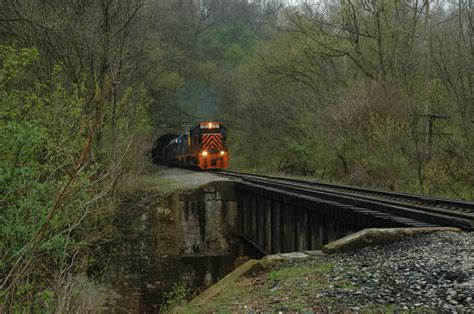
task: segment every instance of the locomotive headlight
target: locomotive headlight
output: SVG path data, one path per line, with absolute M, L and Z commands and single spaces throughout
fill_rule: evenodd
M 226 153 L 224 151 L 220 151 L 220 155 L 224 155 Z
M 202 154 L 203 156 L 207 156 L 208 154 L 208 152 L 207 151 L 203 151 Z

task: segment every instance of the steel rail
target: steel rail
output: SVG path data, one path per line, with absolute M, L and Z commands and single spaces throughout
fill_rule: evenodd
M 340 185 L 297 179 L 245 173 L 228 171 L 221 171 L 217 173 L 224 176 L 238 178 L 248 182 L 289 190 L 294 189 L 296 193 L 311 194 L 320 198 L 379 210 L 396 215 L 413 218 L 438 224 L 454 226 L 469 230 L 474 230 L 474 202 L 458 201 L 401 193 L 389 192 L 355 187 L 344 185 Z

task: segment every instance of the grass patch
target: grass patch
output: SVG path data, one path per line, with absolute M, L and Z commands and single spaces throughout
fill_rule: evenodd
M 274 270 L 269 273 L 268 278 L 270 281 L 285 280 L 291 278 L 298 278 L 310 275 L 318 274 L 321 275 L 329 272 L 334 268 L 335 264 L 331 262 L 322 262 L 315 265 L 307 265 L 297 266 L 283 267 L 279 269 Z
M 238 311 L 255 310 L 284 311 L 301 311 L 320 308 L 328 304 L 332 304 L 336 301 L 322 297 L 321 292 L 328 288 L 329 285 L 334 284 L 329 282 L 325 279 L 324 274 L 332 270 L 335 265 L 333 263 L 325 261 L 317 264 L 305 265 L 286 265 L 284 264 L 279 267 L 259 273 L 255 273 L 251 276 L 243 277 L 239 279 L 203 307 L 191 309 L 186 308 L 181 312 L 212 312 L 225 313 Z
M 204 306 L 198 307 L 199 308 L 189 306 L 180 308 L 178 312 L 183 313 L 208 313 L 212 312 L 225 313 L 231 313 L 240 310 L 240 311 L 244 310 L 244 306 L 248 306 L 256 300 L 265 299 L 265 292 L 259 289 L 255 289 L 255 278 L 242 277 L 236 282 L 230 284 L 223 292 L 218 295 L 210 302 Z
M 276 270 L 270 272 L 267 279 L 270 281 L 282 281 L 291 278 L 304 276 L 312 273 L 312 270 L 305 267 L 292 267 L 288 268 L 284 268 Z

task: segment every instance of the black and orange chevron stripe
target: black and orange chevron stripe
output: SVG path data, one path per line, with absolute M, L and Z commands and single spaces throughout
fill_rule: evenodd
M 220 150 L 224 149 L 223 148 L 222 140 L 222 136 L 219 132 L 214 134 L 203 134 L 202 137 L 202 149 L 204 150 L 208 150 L 212 148 L 216 148 Z

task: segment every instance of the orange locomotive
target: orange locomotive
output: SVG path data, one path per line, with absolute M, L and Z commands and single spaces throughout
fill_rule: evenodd
M 163 148 L 163 155 L 164 161 L 185 166 L 194 166 L 203 169 L 224 169 L 228 167 L 229 161 L 229 154 L 227 144 L 227 132 L 225 127 L 219 122 L 201 122 L 173 140 Z

